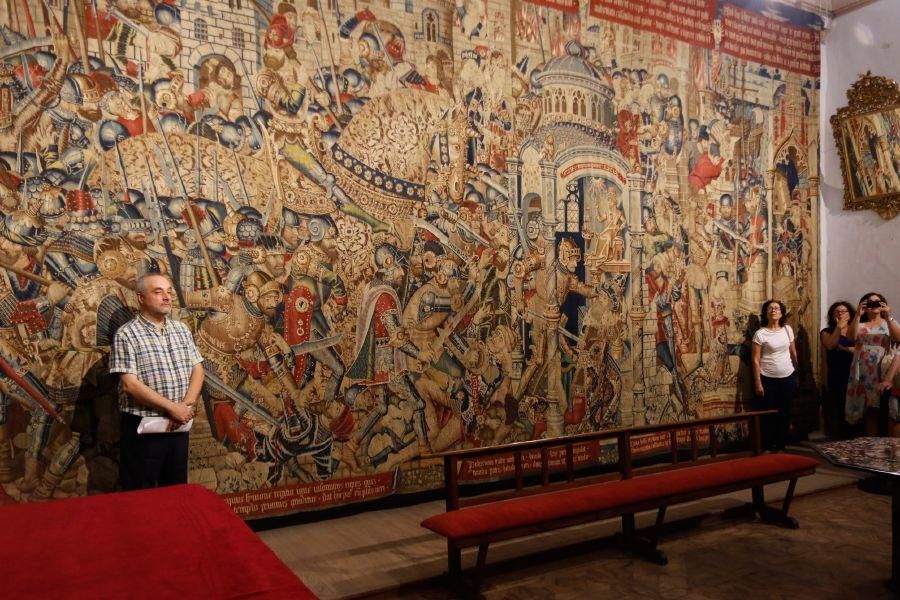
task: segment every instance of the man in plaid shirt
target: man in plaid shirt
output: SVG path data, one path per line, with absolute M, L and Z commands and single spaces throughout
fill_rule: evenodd
M 137 429 L 143 417 L 169 417 L 173 429 L 192 420 L 195 406 L 200 394 L 204 377 L 202 358 L 186 325 L 169 318 L 174 291 L 168 278 L 158 273 L 148 273 L 137 281 L 136 294 L 140 307 L 140 313 L 116 332 L 110 362 L 110 373 L 120 373 L 119 400 L 122 419 L 120 465 L 120 476 L 123 490 L 143 489 L 187 482 L 188 432 L 147 433 L 138 434 Z

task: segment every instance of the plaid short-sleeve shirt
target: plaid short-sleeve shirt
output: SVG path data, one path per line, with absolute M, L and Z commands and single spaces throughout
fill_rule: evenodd
M 130 373 L 136 375 L 140 381 L 173 402 L 181 402 L 188 389 L 190 375 L 194 365 L 204 361 L 187 326 L 170 318 L 166 318 L 162 332 L 144 316 L 138 315 L 120 328 L 115 334 L 109 369 L 110 373 Z M 119 403 L 121 411 L 140 416 L 164 416 L 157 410 L 137 403 L 119 386 Z

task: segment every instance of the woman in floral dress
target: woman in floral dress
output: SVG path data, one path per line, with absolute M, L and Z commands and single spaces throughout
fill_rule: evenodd
M 867 436 L 879 436 L 878 410 L 882 393 L 880 386 L 882 375 L 879 371 L 879 364 L 882 358 L 889 350 L 892 341 L 900 341 L 900 324 L 893 318 L 885 297 L 879 293 L 871 292 L 862 297 L 858 310 L 848 329 L 847 337 L 856 340 L 853 359 L 851 366 L 845 409 L 847 423 L 855 424 L 865 420 L 865 431 Z M 892 421 L 900 421 L 900 415 L 893 413 L 890 417 Z
M 889 404 L 889 411 L 892 415 L 896 414 L 900 414 L 900 346 L 896 345 L 892 349 L 891 353 L 887 354 L 881 362 L 882 380 L 879 389 L 887 395 Z M 891 424 L 891 429 L 888 434 L 892 437 L 900 437 L 900 419 L 895 418 Z

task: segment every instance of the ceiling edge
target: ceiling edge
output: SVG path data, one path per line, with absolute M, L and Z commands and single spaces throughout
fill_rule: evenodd
M 873 3 L 878 0 L 857 0 L 841 8 L 832 11 L 833 16 L 837 17 L 848 13 Z

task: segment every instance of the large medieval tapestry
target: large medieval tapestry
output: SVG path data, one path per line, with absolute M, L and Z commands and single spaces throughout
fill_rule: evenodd
M 240 515 L 255 517 L 344 504 L 441 486 L 442 468 L 424 455 L 445 450 L 727 413 L 749 406 L 748 346 L 763 299 L 780 297 L 791 310 L 809 388 L 816 324 L 819 19 L 788 6 L 744 0 L 457 0 L 5 0 L 0 15 L 0 502 L 19 502 L 117 489 L 118 415 L 115 380 L 107 375 L 107 357 L 114 330 L 133 315 L 135 278 L 146 271 L 168 274 L 177 291 L 176 317 L 190 326 L 205 360 L 207 379 L 191 439 L 190 478 L 224 495 Z M 504 463 L 469 471 L 470 478 L 504 475 Z M 595 463 L 603 453 L 588 447 L 578 463 Z

